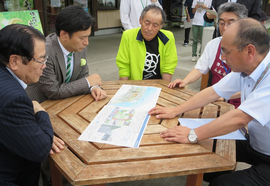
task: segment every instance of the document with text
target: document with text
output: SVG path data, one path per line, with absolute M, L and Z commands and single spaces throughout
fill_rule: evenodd
M 216 118 L 202 119 L 192 119 L 184 118 L 180 118 L 178 119 L 181 125 L 181 126 L 185 126 L 191 129 L 194 129 L 206 124 L 214 120 Z M 210 139 L 227 139 L 242 140 L 246 140 L 246 139 L 242 133 L 241 134 L 240 130 L 236 130 L 236 131 L 229 133 L 225 135 L 219 136 Z
M 159 96 L 161 88 L 142 86 L 126 85 L 122 85 L 122 86 L 113 97 L 110 101 L 98 114 L 81 135 L 78 140 L 88 141 L 108 144 L 122 146 L 138 148 L 149 119 L 148 111 L 155 106 Z

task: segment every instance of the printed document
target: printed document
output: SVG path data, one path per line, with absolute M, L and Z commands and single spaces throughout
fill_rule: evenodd
M 103 107 L 103 108 L 89 125 L 79 138 L 79 140 L 95 142 L 103 143 L 121 146 L 131 147 L 138 148 L 145 129 L 147 125 L 149 118 L 148 111 L 155 106 L 159 96 L 161 88 L 143 86 L 123 85 L 122 86 L 113 97 L 107 105 Z
M 204 119 L 195 119 L 179 118 L 179 123 L 180 121 L 181 126 L 185 126 L 191 129 L 193 129 L 197 128 L 214 120 L 216 118 Z M 227 139 L 242 140 L 246 140 L 246 139 L 242 133 L 241 134 L 240 130 L 237 130 L 233 132 L 228 134 L 212 138 L 213 139 Z

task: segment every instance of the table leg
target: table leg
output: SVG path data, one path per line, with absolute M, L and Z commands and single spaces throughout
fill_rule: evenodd
M 203 175 L 204 174 L 197 174 L 193 175 L 188 175 L 187 177 L 186 186 L 200 186 L 202 185 Z
M 50 157 L 49 159 L 50 166 L 50 170 L 51 176 L 52 186 L 62 186 L 62 175 L 61 173 L 57 168 L 53 162 L 53 161 Z

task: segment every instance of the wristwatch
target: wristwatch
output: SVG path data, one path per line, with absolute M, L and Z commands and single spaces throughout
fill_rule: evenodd
M 197 136 L 194 129 L 191 129 L 188 136 L 188 141 L 189 139 L 190 143 L 196 143 L 197 141 Z

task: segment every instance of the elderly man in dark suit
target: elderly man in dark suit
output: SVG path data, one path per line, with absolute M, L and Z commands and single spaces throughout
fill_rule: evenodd
M 28 26 L 15 24 L 7 26 L 0 31 L 0 120 L 0 185 L 10 186 L 22 185 L 37 186 L 39 181 L 40 167 L 40 162 L 47 158 L 52 147 L 53 141 L 53 130 L 50 121 L 49 116 L 41 106 L 35 101 L 32 102 L 24 90 L 29 83 L 36 83 L 41 75 L 46 63 L 47 58 L 45 50 L 45 38 L 39 31 L 32 27 Z
M 46 50 L 48 57 L 47 67 L 45 69 L 38 83 L 30 85 L 26 90 L 30 98 L 39 102 L 42 102 L 48 99 L 61 99 L 73 96 L 90 93 L 96 101 L 106 98 L 106 94 L 99 86 L 101 83 L 101 77 L 97 74 L 89 75 L 89 70 L 86 62 L 88 39 L 91 33 L 91 27 L 93 23 L 93 18 L 81 7 L 77 5 L 72 5 L 63 9 L 57 17 L 55 24 L 56 33 L 49 34 L 46 38 Z

